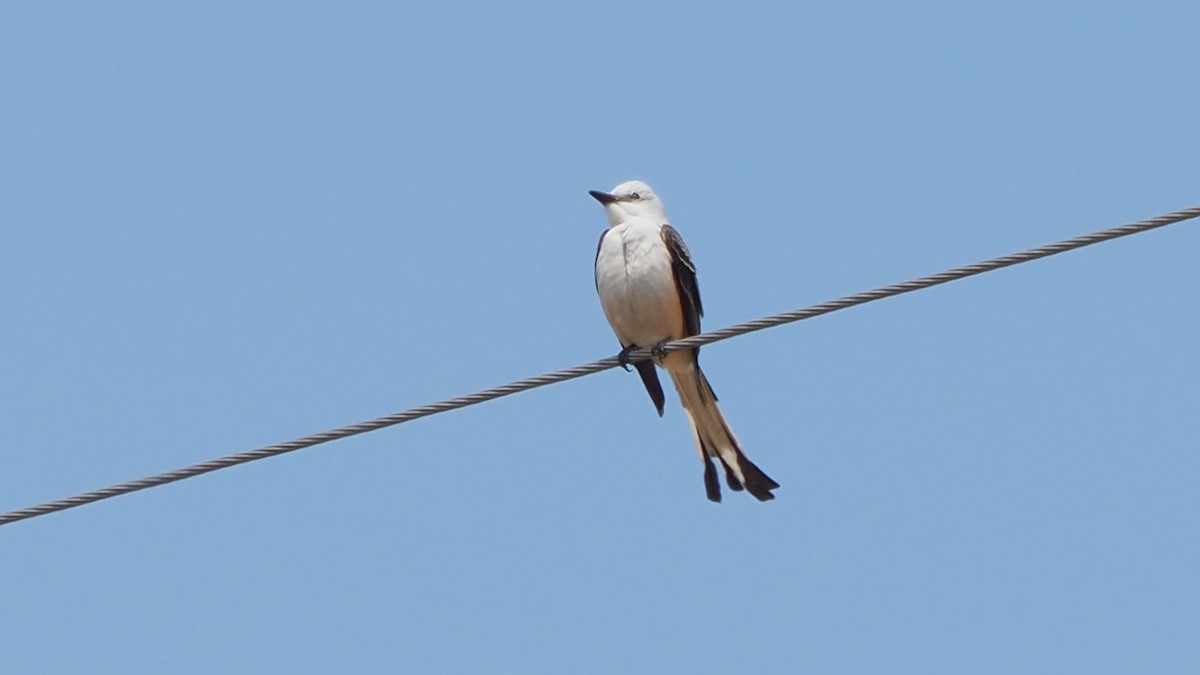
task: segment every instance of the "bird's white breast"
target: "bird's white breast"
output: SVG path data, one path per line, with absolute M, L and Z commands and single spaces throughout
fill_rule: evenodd
M 668 251 L 661 238 L 661 224 L 647 220 L 634 220 L 612 227 L 602 241 L 596 261 L 596 282 L 603 309 L 610 324 L 623 342 L 631 342 L 643 348 L 650 347 L 665 339 L 682 338 L 682 315 Z

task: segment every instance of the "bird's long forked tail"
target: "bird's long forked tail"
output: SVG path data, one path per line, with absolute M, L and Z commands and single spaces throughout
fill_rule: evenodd
M 668 369 L 688 418 L 698 450 L 705 465 L 704 478 L 708 500 L 721 502 L 721 490 L 713 462 L 714 458 L 722 464 L 728 486 L 735 491 L 745 490 L 761 502 L 774 499 L 773 490 L 780 486 L 747 458 L 734 434 L 719 409 L 716 396 L 693 355 L 689 363 Z

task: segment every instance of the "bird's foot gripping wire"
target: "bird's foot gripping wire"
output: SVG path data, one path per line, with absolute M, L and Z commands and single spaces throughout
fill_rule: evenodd
M 629 372 L 629 355 L 640 348 L 635 344 L 631 344 L 624 347 L 617 356 L 618 364 L 627 372 Z
M 650 351 L 653 356 L 658 359 L 661 359 L 666 356 L 665 345 L 672 341 L 669 337 L 661 340 L 652 347 Z

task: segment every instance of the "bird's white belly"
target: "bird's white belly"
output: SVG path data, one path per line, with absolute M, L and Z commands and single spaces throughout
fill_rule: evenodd
M 668 252 L 661 239 L 661 226 L 648 222 L 624 223 L 611 229 L 602 242 L 596 262 L 596 282 L 603 309 L 618 338 L 624 343 L 632 343 L 644 348 L 651 347 L 663 340 L 683 338 L 682 314 Z

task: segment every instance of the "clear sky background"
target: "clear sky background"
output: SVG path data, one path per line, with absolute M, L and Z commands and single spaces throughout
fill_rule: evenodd
M 697 260 L 709 330 L 1200 203 L 1200 4 L 1183 2 L 799 3 L 6 3 L 0 7 L 0 510 L 11 510 L 608 356 L 618 350 L 594 293 L 591 263 L 605 216 L 586 192 L 640 177 L 655 186 Z M 738 494 L 707 503 L 693 444 L 675 399 L 659 420 L 636 376 L 618 370 L 0 529 L 0 659 L 5 673 L 511 672 L 1194 673 L 1200 666 L 1200 356 L 1200 222 L 1185 224 L 704 348 L 703 364 L 749 454 L 783 486 L 769 505 Z

